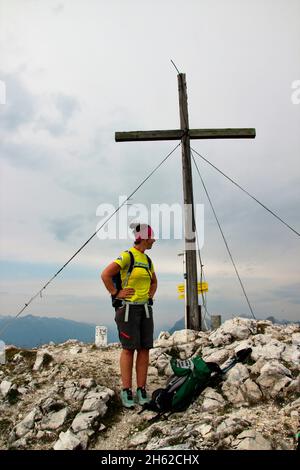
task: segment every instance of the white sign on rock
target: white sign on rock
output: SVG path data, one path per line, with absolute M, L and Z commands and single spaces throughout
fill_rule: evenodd
M 5 348 L 5 344 L 4 342 L 0 340 L 0 364 L 4 364 L 6 363 Z
M 95 343 L 97 347 L 103 347 L 107 346 L 107 327 L 103 326 L 96 326 L 95 333 Z

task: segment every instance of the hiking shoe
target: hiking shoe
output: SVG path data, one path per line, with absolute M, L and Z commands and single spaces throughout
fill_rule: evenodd
M 133 398 L 132 391 L 131 389 L 123 389 L 121 392 L 120 396 L 121 396 L 122 405 L 127 408 L 134 408 L 134 402 Z
M 137 390 L 137 401 L 139 405 L 143 405 L 149 403 L 150 399 L 148 398 L 147 393 L 144 387 L 139 387 Z

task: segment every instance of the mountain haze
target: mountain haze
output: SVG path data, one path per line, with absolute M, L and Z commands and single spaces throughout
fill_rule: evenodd
M 37 347 L 41 345 L 46 344 L 52 341 L 55 343 L 62 343 L 70 339 L 75 339 L 87 343 L 92 343 L 95 339 L 95 324 L 74 321 L 61 318 L 40 317 L 38 316 L 28 315 L 23 317 L 18 318 L 10 324 L 1 336 L 1 339 L 7 344 L 13 344 L 19 347 L 28 348 Z M 106 325 L 108 328 L 108 342 L 110 343 L 119 341 L 115 325 Z M 5 324 L 13 318 L 9 316 L 0 316 L 0 331 Z

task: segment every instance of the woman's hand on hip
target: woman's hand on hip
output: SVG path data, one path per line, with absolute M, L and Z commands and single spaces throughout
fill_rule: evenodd
M 118 299 L 125 299 L 129 298 L 133 296 L 135 292 L 135 289 L 131 288 L 125 288 L 120 290 L 117 296 Z

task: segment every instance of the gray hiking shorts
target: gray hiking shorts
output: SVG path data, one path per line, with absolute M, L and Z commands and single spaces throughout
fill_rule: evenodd
M 118 328 L 119 338 L 123 349 L 136 350 L 145 349 L 149 349 L 153 348 L 153 332 L 154 328 L 153 321 L 153 314 L 152 307 L 148 305 L 149 318 L 146 317 L 145 305 L 130 305 L 129 310 L 128 321 L 125 321 L 125 306 L 116 309 L 115 320 Z

